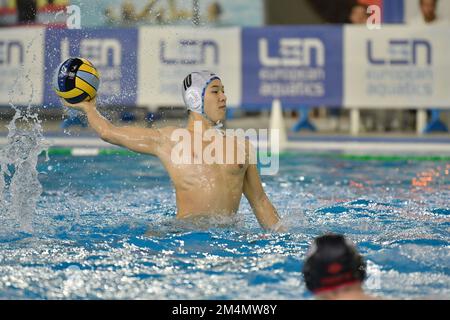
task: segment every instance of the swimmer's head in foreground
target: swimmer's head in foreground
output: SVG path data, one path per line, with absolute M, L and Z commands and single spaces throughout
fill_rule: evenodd
M 362 284 L 366 278 L 366 264 L 363 258 L 358 252 L 353 243 L 346 239 L 342 235 L 328 234 L 323 236 L 316 238 L 311 246 L 303 268 L 303 273 L 307 289 L 311 291 L 317 297 L 323 299 L 371 299 L 372 297 L 365 295 L 362 289 Z
M 219 76 L 209 71 L 201 71 L 199 72 L 193 72 L 186 76 L 182 85 L 182 96 L 187 109 L 193 113 L 199 115 L 217 125 L 224 121 L 226 114 L 226 103 L 227 97 L 225 96 L 224 87 Z

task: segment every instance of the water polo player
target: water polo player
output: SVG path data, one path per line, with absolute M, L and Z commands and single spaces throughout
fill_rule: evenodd
M 226 115 L 226 97 L 221 79 L 215 74 L 208 71 L 190 73 L 182 82 L 182 96 L 189 113 L 187 125 L 183 129 L 175 127 L 165 127 L 157 129 L 134 127 L 115 127 L 96 110 L 95 100 L 87 101 L 76 104 L 71 104 L 64 102 L 66 106 L 80 110 L 86 113 L 90 125 L 99 135 L 103 140 L 115 145 L 124 147 L 136 152 L 157 156 L 165 167 L 176 189 L 177 219 L 208 216 L 234 217 L 238 210 L 242 194 L 246 196 L 258 221 L 263 228 L 273 230 L 280 230 L 280 219 L 275 209 L 264 192 L 259 175 L 256 164 L 249 161 L 252 151 L 250 143 L 246 139 L 242 144 L 237 137 L 229 136 L 220 128 Z M 224 146 L 229 145 L 233 147 L 223 149 L 222 159 L 227 159 L 226 163 L 208 163 L 202 160 L 203 153 L 213 139 L 205 138 L 204 131 L 213 131 L 214 138 Z M 179 148 L 180 144 L 172 138 L 185 133 L 189 135 L 189 142 L 190 152 L 182 156 L 184 162 L 174 159 L 177 155 L 175 148 Z M 230 164 L 228 160 L 232 159 L 237 160 L 241 155 L 243 159 L 242 163 L 235 161 Z M 200 142 L 200 150 L 193 144 Z
M 366 278 L 366 264 L 363 258 L 358 252 L 353 243 L 346 239 L 342 235 L 328 234 L 315 239 L 308 253 L 303 269 L 303 274 L 307 289 L 313 293 L 318 299 L 333 300 L 370 300 L 375 298 L 364 293 L 362 285 Z

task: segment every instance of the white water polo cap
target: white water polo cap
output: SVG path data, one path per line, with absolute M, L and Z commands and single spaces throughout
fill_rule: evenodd
M 201 71 L 199 72 L 193 72 L 188 75 L 183 81 L 182 88 L 182 94 L 184 102 L 188 110 L 195 112 L 199 114 L 204 114 L 204 101 L 205 91 L 207 87 L 212 81 L 216 79 L 220 79 L 217 75 L 209 71 Z

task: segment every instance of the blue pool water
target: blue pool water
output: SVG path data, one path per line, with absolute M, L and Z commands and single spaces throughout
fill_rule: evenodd
M 318 235 L 331 231 L 345 234 L 355 242 L 368 261 L 369 278 L 365 286 L 369 293 L 396 298 L 450 298 L 450 183 L 448 162 L 406 161 L 362 161 L 315 155 L 294 154 L 281 158 L 279 175 L 263 177 L 266 191 L 289 229 L 287 234 L 269 234 L 260 229 L 245 198 L 235 221 L 204 221 L 197 225 L 183 224 L 175 220 L 175 195 L 168 177 L 157 159 L 146 156 L 114 156 L 80 157 L 51 156 L 48 162 L 43 156 L 38 163 L 39 179 L 43 188 L 32 223 L 33 231 L 23 232 L 15 225 L 0 223 L 0 299 L 22 298 L 41 299 L 309 299 L 300 272 L 310 241 Z

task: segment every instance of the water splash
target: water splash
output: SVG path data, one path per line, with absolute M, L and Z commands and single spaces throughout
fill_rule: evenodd
M 38 173 L 36 169 L 39 155 L 44 151 L 48 151 L 49 144 L 44 138 L 41 122 L 38 118 L 37 114 L 33 114 L 30 107 L 25 110 L 20 110 L 11 104 L 12 107 L 15 111 L 15 115 L 8 125 L 7 144 L 0 151 L 0 220 L 3 220 L 2 226 L 8 229 L 18 227 L 20 231 L 28 232 L 32 232 L 32 227 L 33 217 L 35 213 L 36 205 L 42 192 L 42 187 L 38 178 Z M 19 121 L 24 124 L 24 128 L 19 128 L 17 125 Z

